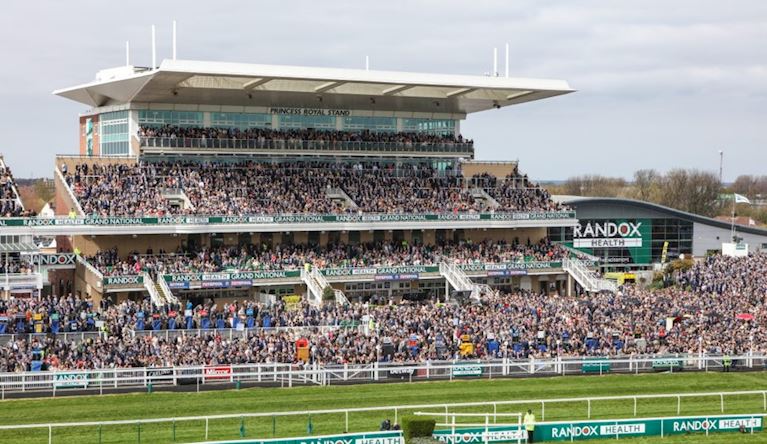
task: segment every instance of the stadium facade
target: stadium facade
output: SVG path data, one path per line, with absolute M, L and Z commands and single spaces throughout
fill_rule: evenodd
M 225 165 L 321 162 L 341 168 L 353 164 L 391 169 L 394 175 L 404 170 L 429 168 L 432 181 L 461 172 L 464 177 L 492 176 L 522 178 L 516 162 L 483 162 L 474 160 L 474 143 L 460 135 L 460 124 L 469 114 L 566 94 L 573 91 L 565 81 L 206 62 L 166 60 L 154 69 L 128 66 L 100 71 L 93 82 L 53 92 L 92 108 L 79 116 L 79 155 L 58 155 L 55 165 L 57 219 L 16 218 L 3 221 L 5 233 L 29 240 L 34 236 L 57 236 L 58 250 L 77 254 L 42 255 L 37 261 L 57 262 L 56 269 L 36 268 L 39 278 L 30 295 L 49 283 L 53 294 L 73 293 L 116 301 L 150 294 L 156 301 L 209 297 L 242 299 L 256 296 L 298 294 L 318 303 L 326 286 L 334 286 L 337 299 L 365 299 L 376 293 L 395 298 L 440 293 L 476 294 L 486 285 L 571 292 L 576 283 L 565 268 L 578 265 L 581 275 L 589 272 L 580 264 L 534 260 L 490 264 L 402 263 L 360 267 L 299 267 L 291 269 L 225 269 L 187 273 L 106 272 L 88 261 L 100 252 L 112 248 L 120 257 L 251 244 L 272 248 L 280 244 L 353 245 L 375 242 L 429 244 L 487 240 L 533 244 L 545 238 L 548 227 L 575 226 L 575 213 L 568 210 L 505 211 L 487 189 L 463 183 L 459 198 L 472 201 L 472 208 L 441 208 L 438 202 L 426 211 L 422 209 L 379 211 L 362 208 L 341 188 L 314 188 L 311 198 L 329 200 L 333 211 L 282 212 L 205 214 L 194 208 L 187 189 L 175 182 L 157 191 L 167 208 L 165 212 L 98 212 L 85 203 L 105 177 L 93 175 L 94 166 L 119 165 L 129 166 L 191 163 L 203 169 Z M 211 128 L 282 135 L 278 137 L 185 137 L 149 134 L 156 129 Z M 303 137 L 307 134 L 407 134 L 415 142 L 397 137 L 326 141 Z M 269 193 L 269 189 L 249 189 L 247 193 Z M 20 291 L 6 281 L 6 293 Z M 121 199 L 111 192 L 113 207 Z M 84 191 L 79 179 L 93 187 Z
M 6 271 L 2 288 L 4 297 L 70 293 L 113 302 L 150 296 L 157 305 L 186 300 L 267 300 L 298 294 L 319 305 L 323 299 L 348 300 L 477 297 L 489 287 L 567 293 L 615 289 L 614 284 L 598 277 L 597 267 L 648 266 L 661 261 L 658 245 L 668 254 L 700 254 L 713 248 L 710 240 L 693 240 L 712 223 L 638 203 L 588 200 L 554 203 L 546 191 L 529 181 L 516 162 L 475 161 L 475 144 L 461 133 L 461 123 L 471 114 L 572 93 L 566 81 L 169 60 L 154 68 L 127 66 L 100 71 L 93 82 L 53 92 L 91 108 L 79 115 L 79 153 L 57 156 L 54 167 L 56 218 L 16 217 L 0 219 L 5 261 L 29 265 L 23 272 Z M 295 246 L 321 253 L 309 264 L 221 264 L 173 268 L 171 261 L 193 262 L 196 255 L 240 248 L 274 257 Z M 370 245 L 387 248 L 435 246 L 470 256 L 478 244 L 491 251 L 459 260 L 448 255 L 365 261 L 323 260 L 323 249 L 366 249 Z M 597 236 L 601 221 L 629 231 L 627 249 L 615 248 L 613 235 Z M 57 250 L 39 250 L 33 240 L 42 237 L 56 237 Z M 747 230 L 755 246 L 767 243 L 761 230 Z M 597 238 L 605 245 L 585 245 Z M 521 251 L 509 255 L 508 244 Z

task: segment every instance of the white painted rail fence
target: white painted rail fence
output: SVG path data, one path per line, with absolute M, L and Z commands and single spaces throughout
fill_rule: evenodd
M 653 372 L 653 362 L 660 360 L 680 361 L 680 368 L 671 368 L 666 372 L 691 371 L 722 371 L 722 356 L 709 355 L 666 355 L 662 356 L 627 357 L 610 359 L 574 358 L 542 359 L 502 359 L 490 361 L 443 361 L 404 365 L 377 363 L 362 365 L 329 365 L 259 364 L 137 368 L 0 373 L 0 397 L 16 393 L 39 392 L 56 396 L 57 392 L 73 390 L 101 393 L 115 389 L 141 391 L 153 387 L 184 385 L 200 388 L 207 385 L 226 384 L 232 387 L 240 383 L 256 385 L 276 385 L 290 387 L 294 385 L 317 385 L 356 384 L 398 380 L 414 381 L 433 380 L 450 380 L 468 377 L 494 378 L 503 377 L 547 376 L 581 374 L 583 364 L 609 364 L 611 373 L 630 373 Z M 767 355 L 749 355 L 731 357 L 736 368 L 752 370 L 765 370 Z M 79 380 L 80 384 L 74 384 L 69 380 Z
M 331 414 L 344 414 L 344 432 L 349 432 L 349 420 L 351 415 L 375 412 L 393 413 L 394 423 L 398 423 L 400 414 L 408 412 L 415 412 L 421 409 L 436 410 L 431 416 L 444 418 L 446 424 L 457 416 L 485 416 L 487 425 L 491 416 L 493 420 L 493 426 L 498 426 L 498 417 L 511 416 L 519 417 L 519 413 L 503 413 L 498 411 L 498 407 L 519 406 L 540 406 L 541 412 L 539 423 L 545 422 L 546 405 L 559 404 L 581 404 L 587 407 L 586 417 L 591 418 L 591 405 L 605 401 L 626 401 L 633 402 L 633 417 L 638 415 L 637 404 L 638 400 L 666 399 L 675 400 L 677 405 L 677 415 L 681 414 L 682 398 L 711 398 L 718 403 L 722 414 L 726 410 L 725 397 L 761 396 L 763 400 L 763 411 L 767 412 L 767 391 L 756 390 L 754 391 L 698 392 L 589 397 L 569 398 L 532 399 L 432 404 L 418 404 L 318 410 L 287 411 L 209 415 L 201 416 L 172 417 L 100 421 L 45 423 L 33 423 L 9 425 L 0 425 L 0 430 L 15 430 L 48 429 L 48 443 L 53 443 L 53 430 L 77 427 L 97 427 L 113 425 L 133 425 L 165 423 L 178 423 L 196 421 L 204 422 L 204 437 L 208 440 L 211 421 L 230 419 L 259 418 L 307 417 Z M 450 410 L 468 407 L 483 407 L 489 409 L 483 413 L 455 413 Z M 459 426 L 464 427 L 469 424 L 450 422 L 450 426 Z M 573 418 L 581 417 L 582 413 L 574 413 Z M 753 416 L 762 416 L 765 414 L 752 412 Z

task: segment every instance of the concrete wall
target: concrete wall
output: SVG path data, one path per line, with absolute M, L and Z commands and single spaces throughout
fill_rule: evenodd
M 707 225 L 700 223 L 693 223 L 693 254 L 696 256 L 704 256 L 708 250 L 716 250 L 721 251 L 722 242 L 731 242 L 731 230 Z M 743 238 L 744 243 L 748 244 L 749 252 L 767 251 L 767 236 L 761 236 L 749 233 L 745 233 L 738 231 L 736 225 L 736 236 Z
M 486 173 L 503 180 L 507 175 L 515 173 L 517 169 L 517 162 L 494 162 L 472 161 L 472 162 L 461 163 L 461 169 L 464 176 L 468 178 L 476 174 L 481 174 Z

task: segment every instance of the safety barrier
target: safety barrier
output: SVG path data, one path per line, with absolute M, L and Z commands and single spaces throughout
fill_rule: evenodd
M 198 390 L 201 385 L 239 382 L 257 385 L 274 384 L 290 387 L 297 384 L 330 385 L 341 383 L 368 383 L 394 379 L 411 381 L 450 380 L 470 377 L 477 378 L 520 377 L 533 375 L 546 376 L 581 374 L 586 368 L 599 367 L 601 373 L 634 373 L 660 371 L 666 372 L 722 370 L 722 356 L 697 355 L 674 355 L 676 356 L 634 357 L 614 359 L 578 358 L 536 359 L 502 359 L 490 361 L 444 361 L 428 362 L 415 365 L 401 365 L 378 363 L 359 365 L 330 365 L 260 364 L 172 367 L 48 371 L 0 374 L 0 396 L 17 392 L 45 392 L 55 394 L 61 389 L 76 388 L 80 390 L 102 393 L 111 389 L 127 389 L 142 390 L 149 386 L 196 385 Z M 767 355 L 749 355 L 731 357 L 735 366 L 747 369 L 765 369 Z
M 135 425 L 140 443 L 141 426 L 147 424 L 170 423 L 174 438 L 177 424 L 188 422 L 204 422 L 204 440 L 208 441 L 212 422 L 229 419 L 241 419 L 240 433 L 243 437 L 244 418 L 272 418 L 274 435 L 278 418 L 308 418 L 310 425 L 312 416 L 327 415 L 343 415 L 343 425 L 336 419 L 339 432 L 349 433 L 350 415 L 378 412 L 386 414 L 393 413 L 394 423 L 398 423 L 401 415 L 406 412 L 417 414 L 420 409 L 431 410 L 427 415 L 445 419 L 439 426 L 450 428 L 449 433 L 435 431 L 434 437 L 450 444 L 449 437 L 464 432 L 464 427 L 483 427 L 486 433 L 481 435 L 484 443 L 509 438 L 508 434 L 498 436 L 497 432 L 521 429 L 520 413 L 497 412 L 499 406 L 532 405 L 551 403 L 577 403 L 585 400 L 589 402 L 640 399 L 663 399 L 687 397 L 709 397 L 740 396 L 757 394 L 767 397 L 767 391 L 742 391 L 736 392 L 657 394 L 582 398 L 536 399 L 505 401 L 405 405 L 316 410 L 246 413 L 177 417 L 56 423 L 43 423 L 0 425 L 0 430 L 15 430 L 48 429 L 48 443 L 53 443 L 53 430 L 78 427 L 96 427 L 100 438 L 102 426 L 125 425 Z M 718 431 L 737 431 L 742 426 L 751 433 L 762 430 L 764 413 L 753 413 L 746 414 L 679 416 L 639 418 L 625 419 L 577 420 L 547 422 L 542 418 L 536 425 L 536 436 L 544 441 L 581 439 L 602 436 L 619 438 L 635 434 L 663 436 L 667 434 Z M 483 424 L 459 423 L 454 418 L 466 416 L 486 418 Z M 485 407 L 494 410 L 480 413 L 454 412 L 450 410 L 467 407 Z M 505 424 L 497 422 L 499 417 L 518 417 L 517 424 Z M 601 425 L 607 426 L 605 433 L 601 432 Z M 460 441 L 466 444 L 474 444 L 474 441 Z M 522 435 L 515 435 L 512 439 L 519 439 Z M 471 432 L 464 435 L 471 438 Z M 572 414 L 575 419 L 579 414 Z

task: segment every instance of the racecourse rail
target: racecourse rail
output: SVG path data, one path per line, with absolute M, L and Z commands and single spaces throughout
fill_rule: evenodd
M 722 355 L 678 354 L 672 355 L 613 358 L 594 357 L 541 359 L 520 359 L 435 361 L 415 364 L 402 364 L 376 363 L 361 365 L 303 365 L 277 363 L 232 365 L 224 364 L 178 367 L 127 368 L 0 373 L 0 397 L 4 399 L 8 396 L 27 396 L 75 392 L 79 394 L 90 392 L 139 391 L 185 386 L 195 388 L 239 388 L 241 384 L 269 386 L 318 385 L 352 384 L 402 381 L 449 380 L 465 378 L 490 378 L 584 374 L 697 371 L 724 371 Z M 749 353 L 745 355 L 732 357 L 734 368 L 742 370 L 764 370 L 767 363 L 767 355 Z
M 681 412 L 681 399 L 688 397 L 700 398 L 715 397 L 721 401 L 721 413 L 725 412 L 724 396 L 762 395 L 763 401 L 763 409 L 767 412 L 767 391 L 735 391 L 727 392 L 681 393 L 633 395 L 571 398 L 532 399 L 519 400 L 451 403 L 385 406 L 338 409 L 246 413 L 177 417 L 120 420 L 53 423 L 40 423 L 0 425 L 1 430 L 48 429 L 48 443 L 53 443 L 53 429 L 80 427 L 99 427 L 99 437 L 101 427 L 113 425 L 136 425 L 140 442 L 141 424 L 172 423 L 174 435 L 177 423 L 187 422 L 204 421 L 204 440 L 209 440 L 210 422 L 216 420 L 254 418 L 271 418 L 274 425 L 277 417 L 310 417 L 319 415 L 336 414 L 344 414 L 344 433 L 349 433 L 349 414 L 371 412 L 394 412 L 394 423 L 398 423 L 400 412 L 412 412 L 419 409 L 441 410 L 445 412 L 419 413 L 423 415 L 444 417 L 445 422 L 439 425 L 450 427 L 455 434 L 455 426 L 464 427 L 474 425 L 455 422 L 455 416 L 480 416 L 485 418 L 484 428 L 490 426 L 490 418 L 493 418 L 492 427 L 499 426 L 498 417 L 517 416 L 519 425 L 520 413 L 501 413 L 497 411 L 499 406 L 532 405 L 541 404 L 541 422 L 545 421 L 545 405 L 559 403 L 586 403 L 588 407 L 588 418 L 591 419 L 591 404 L 602 401 L 633 400 L 634 406 L 634 417 L 637 416 L 637 400 L 660 399 L 677 399 L 677 417 Z M 492 408 L 494 412 L 472 413 L 454 413 L 451 408 L 481 407 Z M 750 413 L 755 417 L 762 417 L 764 413 Z M 614 420 L 604 420 L 610 423 Z

